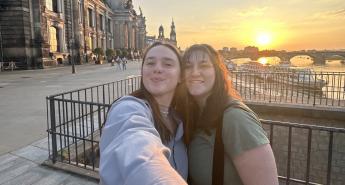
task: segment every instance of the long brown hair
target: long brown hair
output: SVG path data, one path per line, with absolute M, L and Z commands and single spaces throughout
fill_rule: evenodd
M 185 110 L 184 120 L 188 126 L 192 127 L 189 129 L 195 130 L 196 128 L 200 128 L 208 133 L 209 129 L 216 127 L 217 121 L 223 114 L 225 108 L 232 99 L 242 100 L 237 91 L 233 87 L 231 79 L 229 77 L 229 73 L 221 57 L 217 51 L 211 46 L 207 44 L 195 44 L 188 48 L 185 52 L 183 56 L 183 62 L 186 63 L 194 52 L 200 51 L 208 55 L 212 63 L 215 70 L 215 82 L 213 86 L 212 91 L 209 97 L 207 98 L 205 106 L 201 110 L 191 96 L 187 97 L 188 106 L 188 110 Z
M 163 143 L 168 143 L 172 137 L 172 133 L 169 130 L 164 123 L 163 117 L 161 115 L 158 103 L 145 87 L 143 83 L 143 76 L 141 76 L 141 83 L 140 88 L 131 94 L 133 96 L 142 99 L 146 100 L 149 104 L 152 110 L 152 113 L 155 127 L 159 133 Z M 184 73 L 184 69 L 182 66 L 182 62 L 181 55 L 178 49 L 174 46 L 170 44 L 162 42 L 155 42 L 145 50 L 142 61 L 142 65 L 143 65 L 147 54 L 152 48 L 159 46 L 164 46 L 173 51 L 176 55 L 178 59 L 180 66 L 181 75 L 180 78 L 183 79 Z M 178 99 L 184 91 L 181 86 L 181 83 L 179 83 L 176 88 L 175 91 L 170 107 L 169 114 L 172 114 L 172 111 L 175 110 L 177 102 L 181 102 Z M 176 124 L 178 120 L 173 116 L 173 120 Z

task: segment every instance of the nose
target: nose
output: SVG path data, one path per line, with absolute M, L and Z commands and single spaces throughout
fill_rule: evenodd
M 160 62 L 156 63 L 156 65 L 154 67 L 154 73 L 161 73 L 163 68 L 162 67 L 161 63 Z
M 195 65 L 194 64 L 191 68 L 190 72 L 192 76 L 195 76 L 200 75 L 200 71 L 198 67 Z

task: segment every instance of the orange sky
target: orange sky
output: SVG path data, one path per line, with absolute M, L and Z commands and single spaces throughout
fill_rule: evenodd
M 165 29 L 165 36 L 169 36 L 170 30 L 171 19 L 174 18 L 176 27 L 178 44 L 182 49 L 194 43 L 208 43 L 219 49 L 223 47 L 236 47 L 239 49 L 249 45 L 253 45 L 257 46 L 261 49 L 294 50 L 311 49 L 345 49 L 345 4 L 344 0 L 283 0 L 257 0 L 253 1 L 245 0 L 219 0 L 215 1 L 205 0 L 159 0 L 134 0 L 133 3 L 136 10 L 140 5 L 146 18 L 148 35 L 158 35 L 158 27 L 162 24 Z

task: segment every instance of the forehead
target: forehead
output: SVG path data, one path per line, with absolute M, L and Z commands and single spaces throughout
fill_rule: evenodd
M 151 48 L 147 53 L 145 59 L 150 58 L 168 58 L 173 60 L 178 61 L 178 57 L 176 53 L 171 49 L 165 46 L 161 45 Z
M 191 61 L 210 61 L 210 57 L 209 57 L 208 53 L 207 53 L 204 51 L 198 50 L 194 50 L 196 51 L 192 51 L 189 56 L 188 60 Z

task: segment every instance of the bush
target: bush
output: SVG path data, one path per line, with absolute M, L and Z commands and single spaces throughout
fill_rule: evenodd
M 102 56 L 104 56 L 104 52 L 102 48 L 95 48 L 93 52 L 93 53 L 99 57 Z
M 109 58 L 114 57 L 115 53 L 116 52 L 112 49 L 107 49 L 106 52 L 106 56 Z
M 95 48 L 93 52 L 97 57 L 96 65 L 97 64 L 102 64 L 103 62 L 102 61 L 103 55 L 104 57 L 104 52 L 102 48 Z
M 122 56 L 122 51 L 119 49 L 116 50 L 116 55 L 118 56 Z

